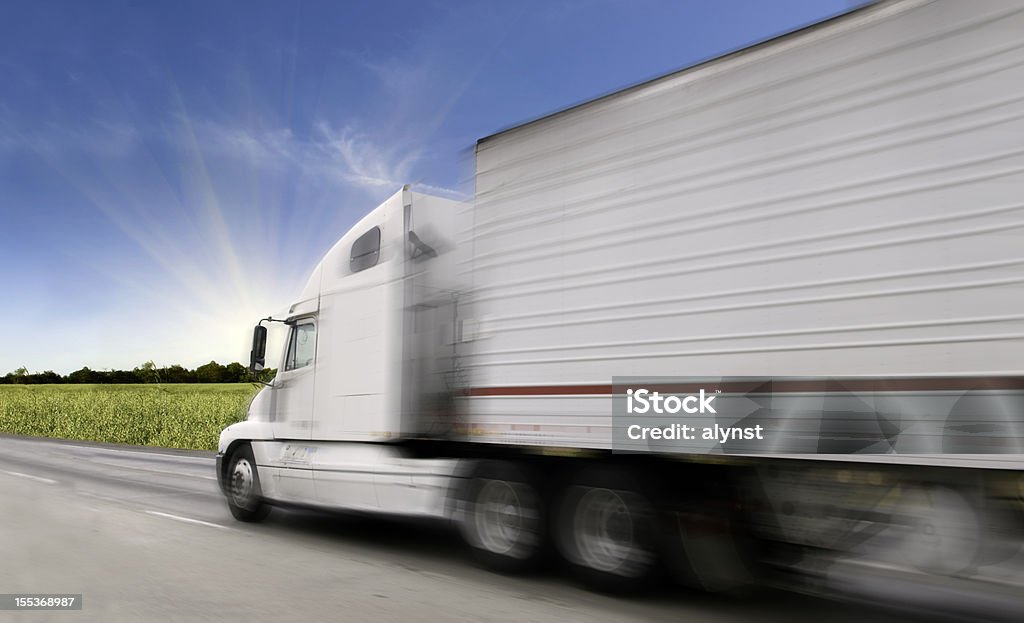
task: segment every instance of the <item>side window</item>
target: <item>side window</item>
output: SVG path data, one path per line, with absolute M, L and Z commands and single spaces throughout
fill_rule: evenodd
M 376 265 L 379 258 L 381 232 L 379 227 L 373 227 L 353 242 L 351 250 L 350 261 L 350 269 L 353 273 L 361 271 Z
M 284 369 L 289 370 L 297 369 L 310 365 L 314 362 L 316 349 L 316 334 L 315 323 L 308 321 L 301 321 L 292 327 L 291 331 Z

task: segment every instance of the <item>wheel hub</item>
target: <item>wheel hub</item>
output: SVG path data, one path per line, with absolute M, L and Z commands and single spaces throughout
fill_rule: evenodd
M 575 514 L 575 532 L 578 552 L 585 566 L 598 570 L 611 572 L 620 570 L 633 559 L 643 552 L 635 540 L 635 521 L 630 507 L 618 492 L 608 489 L 592 488 L 582 495 Z
M 230 493 L 233 501 L 238 507 L 246 508 L 251 505 L 253 500 L 254 476 L 252 466 L 247 458 L 239 458 L 234 464 L 231 476 L 230 487 Z
M 490 551 L 498 553 L 506 553 L 515 546 L 521 526 L 521 516 L 518 510 L 518 501 L 515 491 L 508 482 L 491 480 L 482 487 L 477 500 L 478 507 L 477 512 L 478 533 L 485 548 Z

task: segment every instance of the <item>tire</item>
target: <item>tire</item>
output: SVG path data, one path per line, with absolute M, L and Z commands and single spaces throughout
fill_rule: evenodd
M 263 499 L 255 460 L 250 445 L 241 445 L 231 454 L 226 475 L 226 496 L 229 508 L 233 517 L 237 520 L 245 522 L 259 522 L 266 518 L 271 508 Z
M 658 554 L 662 527 L 657 514 L 654 496 L 630 473 L 609 468 L 586 468 L 576 476 L 565 490 L 555 523 L 556 545 L 577 576 L 590 588 L 603 592 L 618 593 L 639 591 L 652 579 L 660 563 Z
M 543 558 L 546 540 L 546 518 L 544 502 L 532 475 L 525 469 L 509 462 L 484 462 L 476 467 L 461 496 L 462 508 L 460 523 L 463 536 L 476 558 L 485 568 L 507 574 L 521 573 L 536 567 Z
M 928 483 L 920 484 L 907 483 L 901 486 L 899 495 L 890 513 L 889 521 L 873 540 L 863 543 L 858 553 L 866 558 L 890 564 L 908 567 L 930 575 L 949 576 L 970 572 L 983 551 L 984 537 L 981 512 L 963 492 L 953 487 Z

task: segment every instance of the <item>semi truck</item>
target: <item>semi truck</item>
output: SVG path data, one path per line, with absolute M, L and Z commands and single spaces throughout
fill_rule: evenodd
M 513 573 L 557 556 L 590 585 L 612 591 L 639 587 L 660 569 L 708 590 L 725 590 L 772 578 L 789 586 L 865 589 L 867 582 L 935 604 L 953 581 L 983 587 L 985 608 L 1020 612 L 1024 484 L 1024 8 L 1020 3 L 896 0 L 879 3 L 488 136 L 475 144 L 475 195 L 462 202 L 401 188 L 347 231 L 319 262 L 297 300 L 274 318 L 289 330 L 277 376 L 254 397 L 245 420 L 223 429 L 216 472 L 232 514 L 242 522 L 262 519 L 273 505 L 442 518 L 457 524 L 470 548 L 490 568 Z M 622 407 L 639 387 L 701 409 L 668 426 L 652 425 Z M 686 439 L 683 426 L 703 422 L 745 434 Z M 266 320 L 255 328 L 251 367 L 265 365 Z

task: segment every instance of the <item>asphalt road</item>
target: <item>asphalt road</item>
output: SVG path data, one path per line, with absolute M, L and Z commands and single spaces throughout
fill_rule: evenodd
M 742 601 L 678 589 L 661 589 L 640 597 L 615 598 L 587 592 L 554 570 L 548 575 L 509 578 L 476 568 L 452 528 L 442 525 L 275 510 L 264 524 L 252 525 L 234 522 L 216 486 L 213 454 L 0 437 L 0 593 L 82 593 L 82 611 L 0 612 L 0 621 L 452 621 L 689 621 L 820 621 L 827 617 L 828 623 L 906 621 L 908 615 L 796 595 L 769 593 Z

